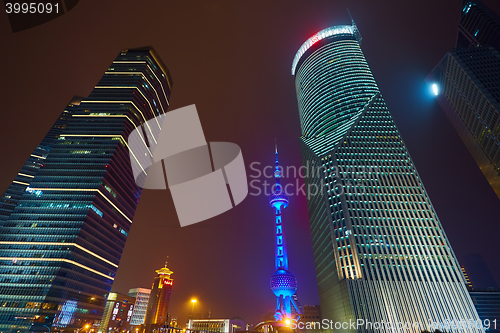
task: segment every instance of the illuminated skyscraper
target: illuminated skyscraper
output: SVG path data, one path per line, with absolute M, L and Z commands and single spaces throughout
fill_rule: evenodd
M 87 98 L 76 99 L 67 106 L 42 142 L 35 150 L 0 200 L 0 331 L 47 331 L 48 328 L 73 331 L 87 323 L 100 322 L 107 296 L 110 291 L 141 192 L 134 182 L 126 139 L 131 131 L 148 120 L 166 112 L 171 88 L 171 81 L 168 71 L 152 47 L 121 51 Z
M 132 316 L 130 324 L 132 326 L 139 326 L 144 324 L 145 317 L 149 301 L 151 290 L 143 288 L 135 288 L 129 290 L 128 295 L 136 299 L 134 306 L 134 310 Z
M 277 298 L 277 304 L 274 317 L 276 321 L 285 321 L 294 319 L 296 320 L 300 318 L 300 311 L 295 301 L 294 297 L 297 287 L 297 282 L 295 277 L 292 273 L 288 271 L 288 259 L 286 241 L 283 225 L 282 215 L 283 209 L 288 206 L 288 199 L 281 185 L 281 169 L 278 160 L 278 151 L 276 145 L 275 150 L 275 170 L 274 175 L 276 183 L 273 189 L 273 192 L 270 198 L 270 205 L 275 209 L 275 221 L 274 225 L 275 231 L 275 267 L 276 271 L 271 278 L 271 288 Z
M 151 292 L 148 305 L 144 324 L 146 328 L 146 332 L 150 332 L 156 328 L 161 328 L 168 323 L 168 312 L 173 280 L 170 276 L 173 272 L 166 266 L 156 271 L 158 277 L 155 277 Z
M 428 77 L 429 84 L 435 84 L 437 88 L 435 92 L 440 105 L 497 195 L 500 199 L 500 17 L 478 0 L 471 1 L 466 0 L 463 4 L 459 26 L 456 49 L 447 53 Z
M 432 324 L 443 331 L 447 321 L 479 320 L 466 287 L 466 282 L 459 265 L 401 136 L 381 94 L 361 49 L 361 36 L 353 21 L 351 25 L 334 26 L 319 32 L 307 40 L 299 49 L 292 64 L 292 73 L 295 79 L 302 133 L 300 139 L 304 166 L 308 169 L 306 180 L 309 215 L 322 317 L 341 323 L 356 322 L 355 329 L 350 326 L 342 331 L 368 332 L 381 331 L 389 325 L 410 323 L 411 327 L 396 331 L 420 333 L 425 329 L 434 331 Z M 459 332 L 481 332 L 481 329 L 467 328 Z

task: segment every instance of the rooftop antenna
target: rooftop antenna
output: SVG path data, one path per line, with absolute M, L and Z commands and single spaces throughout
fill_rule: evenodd
M 359 44 L 361 44 L 362 39 L 361 35 L 353 18 L 348 8 L 346 8 L 351 19 L 352 26 L 354 30 L 354 34 Z
M 351 21 L 354 25 L 354 21 L 350 12 L 348 8 L 346 8 L 351 19 Z

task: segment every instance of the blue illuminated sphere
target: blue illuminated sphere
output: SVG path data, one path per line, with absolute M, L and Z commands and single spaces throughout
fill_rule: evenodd
M 274 293 L 277 297 L 283 295 L 283 297 L 290 296 L 290 297 L 295 294 L 297 287 L 297 280 L 293 274 L 285 270 L 278 270 L 272 277 L 270 282 L 271 288 Z
M 282 189 L 280 186 L 275 192 L 274 190 L 270 197 L 270 205 L 274 207 L 278 207 L 283 206 L 283 208 L 286 208 L 288 204 L 288 197 Z

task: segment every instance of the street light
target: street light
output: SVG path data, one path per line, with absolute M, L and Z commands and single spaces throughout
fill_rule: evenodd
M 193 299 L 191 300 L 192 304 L 192 317 L 194 320 L 194 306 L 197 301 L 196 299 Z
M 82 330 L 85 329 L 89 329 L 90 327 L 89 323 L 88 325 L 87 323 L 85 326 L 79 329 L 76 333 L 78 333 Z

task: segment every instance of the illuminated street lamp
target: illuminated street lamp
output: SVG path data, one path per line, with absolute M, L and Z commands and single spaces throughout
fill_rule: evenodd
M 87 323 L 85 326 L 79 329 L 76 333 L 78 333 L 82 330 L 85 329 L 89 329 L 90 327 L 89 323 L 88 325 Z

